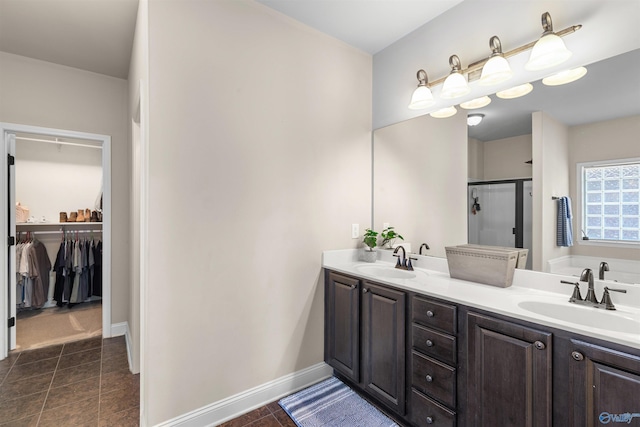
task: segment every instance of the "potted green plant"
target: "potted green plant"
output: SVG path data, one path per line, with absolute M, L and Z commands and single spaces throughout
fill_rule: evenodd
M 382 240 L 380 247 L 392 248 L 394 241 L 398 238 L 404 240 L 403 236 L 399 235 L 394 229 L 395 228 L 391 226 L 384 229 L 381 234 Z
M 377 258 L 377 254 L 375 248 L 377 245 L 378 235 L 379 233 L 369 228 L 365 230 L 363 241 L 365 245 L 363 253 L 363 257 L 364 261 L 369 262 L 375 262 Z

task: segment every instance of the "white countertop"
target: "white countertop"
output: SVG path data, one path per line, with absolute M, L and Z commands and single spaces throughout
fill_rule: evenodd
M 395 262 L 391 251 L 383 250 L 378 251 L 378 261 L 374 263 L 366 263 L 359 260 L 360 250 L 358 249 L 323 251 L 323 267 L 332 270 L 386 284 L 403 289 L 526 321 L 640 349 L 640 287 L 634 285 L 606 283 L 611 288 L 624 288 L 628 294 L 610 293 L 617 310 L 613 311 L 583 306 L 567 302 L 573 291 L 571 285 L 561 284 L 560 280 L 576 282 L 578 277 L 567 276 L 516 269 L 512 286 L 503 288 L 455 279 L 449 277 L 446 259 L 411 254 L 419 259 L 413 263 L 415 278 L 405 279 L 384 277 L 366 271 L 366 266 L 376 266 L 384 268 L 394 268 Z M 534 302 L 564 311 L 566 303 L 566 312 L 559 315 L 546 315 L 539 310 L 535 312 L 522 308 Z M 604 284 L 596 280 L 596 295 L 600 300 Z M 586 295 L 586 283 L 581 283 L 582 296 Z M 614 326 L 624 324 L 625 328 Z

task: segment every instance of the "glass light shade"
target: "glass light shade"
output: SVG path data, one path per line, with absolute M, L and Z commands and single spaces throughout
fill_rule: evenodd
M 435 118 L 447 118 L 452 116 L 456 114 L 457 113 L 457 109 L 454 106 L 448 107 L 439 110 L 429 114 Z
M 451 99 L 460 97 L 470 93 L 471 89 L 468 84 L 465 77 L 461 73 L 457 72 L 452 72 L 445 80 L 440 96 L 445 99 Z
M 429 107 L 435 103 L 431 90 L 426 86 L 418 86 L 413 93 L 410 104 L 409 104 L 408 108 L 414 110 L 423 109 Z
M 565 84 L 570 83 L 579 79 L 586 75 L 587 71 L 586 67 L 580 67 L 560 72 L 548 77 L 544 78 L 542 81 L 544 85 L 551 86 L 556 86 Z
M 491 98 L 488 96 L 482 96 L 484 97 L 477 98 L 460 104 L 460 108 L 461 107 L 465 109 L 474 109 L 481 108 L 491 103 Z
M 528 62 L 525 65 L 525 69 L 529 71 L 534 71 L 541 70 L 555 66 L 564 62 L 570 58 L 573 53 L 567 49 L 562 39 L 558 36 L 552 33 L 550 33 L 541 37 L 536 43 L 533 48 Z
M 485 86 L 498 84 L 511 78 L 513 73 L 507 60 L 503 56 L 497 55 L 491 57 L 485 64 L 482 70 L 481 77 L 478 83 Z
M 533 90 L 533 86 L 529 83 L 524 83 L 526 84 L 519 85 L 496 93 L 496 96 L 502 99 L 512 99 L 520 97 L 525 95 L 529 93 Z
M 482 114 L 472 114 L 467 117 L 467 122 L 468 126 L 475 126 L 479 124 L 480 124 L 484 117 L 484 115 Z

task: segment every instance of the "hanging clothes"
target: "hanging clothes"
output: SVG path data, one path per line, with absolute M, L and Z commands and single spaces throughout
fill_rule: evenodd
M 17 274 L 16 299 L 16 303 L 19 308 L 41 308 L 47 301 L 50 282 L 49 273 L 51 269 L 51 265 L 46 248 L 40 241 L 34 239 L 29 241 L 23 242 L 18 244 L 16 250 L 16 270 Z
M 84 302 L 92 296 L 101 296 L 101 269 L 96 269 L 96 258 L 99 254 L 101 266 L 101 252 L 102 242 L 94 240 L 78 239 L 74 240 L 64 240 L 60 245 L 54 266 L 56 274 L 56 282 L 54 290 L 54 298 L 59 308 L 67 304 L 72 307 L 76 304 Z M 99 285 L 99 293 L 94 292 Z

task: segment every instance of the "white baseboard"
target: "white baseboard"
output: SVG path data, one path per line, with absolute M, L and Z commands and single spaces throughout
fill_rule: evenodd
M 133 366 L 132 361 L 132 351 L 131 338 L 128 323 L 127 321 L 111 325 L 111 337 L 121 336 L 124 335 L 126 344 L 129 368 L 133 373 L 132 366 Z
M 264 384 L 190 412 L 156 425 L 156 427 L 193 427 L 214 426 L 237 417 L 318 382 L 331 376 L 333 371 L 330 366 L 323 362 L 282 377 Z

